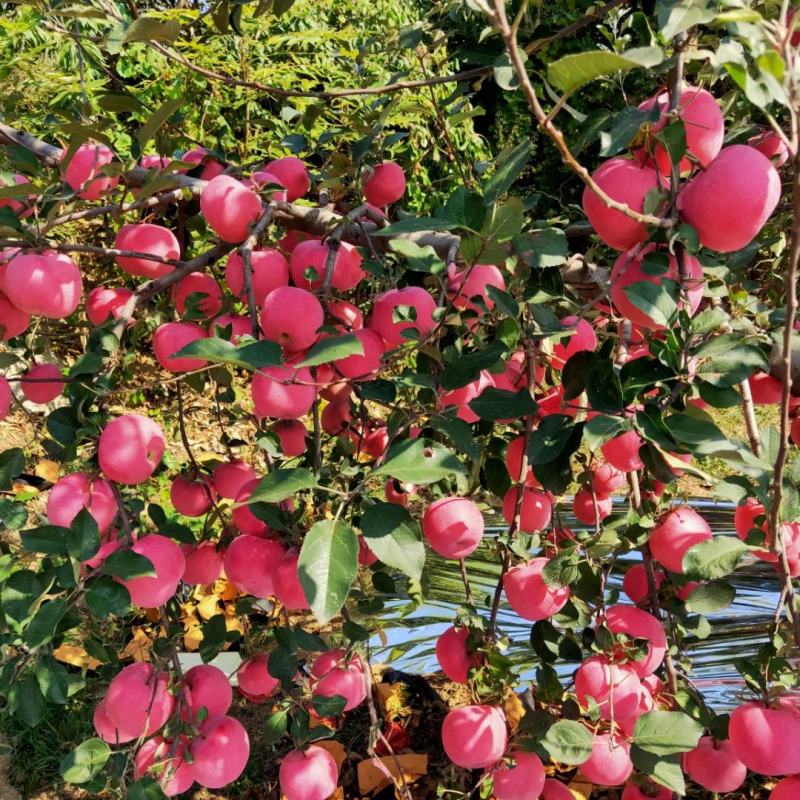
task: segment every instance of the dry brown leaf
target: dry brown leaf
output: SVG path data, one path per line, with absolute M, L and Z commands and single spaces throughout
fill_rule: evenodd
M 593 784 L 583 780 L 575 779 L 567 787 L 576 799 L 574 800 L 590 800 L 594 788 Z
M 53 656 L 58 660 L 64 663 L 83 669 L 95 670 L 102 665 L 102 662 L 90 656 L 84 648 L 80 646 L 65 643 L 61 645 L 53 651 Z
M 428 773 L 428 756 L 423 754 L 404 754 L 395 756 L 387 756 L 382 758 L 366 759 L 359 763 L 357 768 L 359 791 L 365 794 L 373 794 L 390 785 L 391 781 L 385 773 L 387 772 L 398 782 L 400 774 L 399 766 L 407 783 L 412 783 Z M 379 762 L 379 766 L 373 762 Z
M 34 471 L 35 475 L 54 484 L 60 478 L 60 468 L 58 463 L 52 460 L 44 459 L 37 463 Z
M 505 699 L 503 705 L 503 709 L 510 728 L 512 733 L 516 732 L 520 722 L 525 713 L 525 709 L 518 695 L 512 691 Z
M 213 589 L 214 593 L 218 595 L 222 601 L 230 601 L 234 599 L 238 596 L 238 592 L 235 586 L 226 579 L 222 578 L 215 582 Z
M 121 660 L 131 658 L 137 662 L 149 661 L 153 642 L 151 636 L 146 632 L 142 626 L 133 626 L 133 637 L 128 643 L 123 650 L 118 653 L 118 656 Z
M 332 739 L 317 741 L 315 744 L 328 752 L 333 757 L 336 762 L 338 770 L 341 770 L 342 764 L 348 756 L 344 747 L 339 741 Z
M 160 622 L 160 610 L 157 608 L 148 608 L 145 614 L 147 621 L 152 623 L 156 623 Z

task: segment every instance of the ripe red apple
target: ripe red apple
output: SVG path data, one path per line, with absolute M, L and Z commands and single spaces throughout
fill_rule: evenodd
M 277 419 L 296 419 L 308 413 L 314 403 L 317 394 L 312 374 L 307 367 L 295 368 L 288 365 L 265 367 L 256 372 L 251 383 L 251 392 L 256 414 L 260 418 L 270 417 Z
M 128 414 L 116 418 L 107 423 L 101 434 L 98 445 L 98 459 L 101 469 L 109 479 L 123 484 L 132 485 L 144 482 L 151 476 L 160 462 L 166 446 L 164 435 L 159 425 L 151 419 L 137 414 Z
M 603 733 L 594 735 L 592 754 L 580 767 L 581 774 L 591 782 L 600 786 L 618 786 L 623 784 L 630 776 L 633 770 L 633 766 L 630 755 L 630 742 L 617 735 Z
M 170 230 L 162 226 L 149 223 L 137 223 L 121 225 L 114 244 L 116 249 L 143 253 L 176 260 L 180 259 L 180 246 L 176 237 Z M 145 258 L 122 256 L 117 256 L 116 260 L 121 269 L 131 275 L 155 279 L 171 272 L 176 268 L 169 264 Z
M 170 500 L 178 513 L 191 517 L 200 517 L 209 511 L 215 498 L 215 493 L 210 480 L 206 477 L 195 480 L 186 477 L 179 474 L 172 482 L 170 490 Z
M 402 289 L 392 289 L 380 295 L 374 302 L 368 326 L 372 328 L 391 346 L 397 346 L 409 342 L 411 338 L 403 334 L 415 330 L 419 338 L 424 338 L 434 330 L 436 324 L 432 316 L 437 304 L 428 292 L 420 287 L 410 286 Z
M 247 502 L 259 482 L 257 478 L 243 485 L 236 497 L 231 517 L 241 534 L 266 538 L 270 532 L 269 526 L 252 512 Z
M 528 800 L 539 797 L 544 787 L 545 779 L 545 770 L 540 758 L 532 753 L 517 750 L 511 752 L 510 756 L 514 759 L 514 767 L 504 763 L 492 770 L 493 793 L 496 800 Z
M 277 542 L 267 539 L 244 534 L 235 537 L 225 552 L 224 563 L 225 572 L 228 578 L 241 592 L 261 598 L 266 598 L 274 595 L 274 586 L 273 575 L 274 569 L 284 552 L 284 548 Z
M 381 366 L 384 349 L 384 342 L 376 332 L 370 329 L 360 329 L 352 333 L 360 342 L 363 350 L 363 354 L 353 354 L 333 362 L 338 372 L 343 376 L 351 380 L 370 380 L 374 378 Z
M 682 219 L 697 230 L 701 245 L 720 252 L 731 252 L 741 249 L 756 237 L 777 206 L 781 191 L 779 176 L 769 159 L 756 149 L 745 145 L 732 145 L 724 148 L 708 167 L 688 183 L 678 196 L 678 206 Z
M 696 511 L 686 506 L 676 508 L 661 517 L 656 527 L 652 530 L 648 541 L 654 558 L 668 570 L 679 574 L 683 574 L 683 556 L 694 545 L 713 538 L 710 526 Z
M 607 608 L 603 622 L 611 632 L 617 634 L 621 633 L 635 639 L 643 639 L 649 642 L 647 653 L 641 660 L 632 662 L 633 667 L 637 674 L 642 678 L 652 675 L 664 660 L 667 648 L 666 636 L 661 622 L 651 614 L 635 607 L 624 605 L 615 605 Z
M 718 793 L 735 792 L 745 782 L 748 768 L 740 761 L 730 740 L 717 740 L 710 736 L 703 736 L 693 750 L 684 753 L 682 761 L 684 770 L 693 781 L 707 790 Z
M 786 777 L 778 783 L 773 789 L 768 800 L 796 800 L 800 795 L 800 775 Z
M 545 780 L 544 787 L 541 794 L 540 800 L 575 800 L 575 797 L 567 786 L 555 779 L 549 778 Z
M 110 529 L 118 513 L 116 501 L 111 484 L 99 477 L 91 478 L 83 473 L 73 473 L 60 478 L 51 489 L 48 498 L 46 512 L 49 522 L 54 525 L 68 528 L 81 510 L 86 509 L 96 522 L 101 536 L 105 535 Z
M 29 216 L 33 213 L 33 209 L 26 206 L 29 204 L 10 198 L 0 199 L 0 208 L 4 207 L 8 207 L 17 215 L 23 218 Z M 16 173 L 13 177 L 14 184 L 19 186 L 31 183 L 26 176 Z M 28 201 L 35 201 L 36 195 L 28 195 Z M 0 179 L 0 186 L 4 186 L 9 185 L 4 180 Z
M 252 283 L 256 304 L 260 307 L 269 293 L 277 288 L 287 286 L 289 282 L 289 267 L 285 257 L 278 250 L 270 248 L 264 248 L 259 250 L 254 250 L 251 255 L 251 265 Z M 247 300 L 244 284 L 244 266 L 242 257 L 238 251 L 234 251 L 228 257 L 225 268 L 225 279 L 232 293 L 241 300 Z
M 132 292 L 124 287 L 113 288 L 101 286 L 90 291 L 86 299 L 86 314 L 88 319 L 93 326 L 100 326 L 110 319 L 118 319 L 120 313 L 132 296 Z
M 279 184 L 286 188 L 287 202 L 293 202 L 306 194 L 310 187 L 310 178 L 305 164 L 301 159 L 294 157 L 284 157 L 272 161 L 266 164 L 263 170 L 274 177 Z
M 41 253 L 19 253 L 7 263 L 3 280 L 3 292 L 11 303 L 25 313 L 55 319 L 62 319 L 72 314 L 77 308 L 82 297 L 83 285 L 79 268 L 67 255 L 51 251 L 45 251 Z
M 643 468 L 644 464 L 639 455 L 639 450 L 643 442 L 638 433 L 631 429 L 611 439 L 601 446 L 601 451 L 607 462 L 617 469 L 624 473 L 636 471 Z
M 317 678 L 321 678 L 332 669 L 343 664 L 346 657 L 346 651 L 340 648 L 336 648 L 321 653 L 314 661 L 310 668 L 311 675 Z
M 11 301 L 1 290 L 0 292 L 0 341 L 7 341 L 25 332 L 30 324 L 30 315 L 18 308 Z
M 211 541 L 204 541 L 194 545 L 183 545 L 182 549 L 186 563 L 182 582 L 192 585 L 206 585 L 215 582 L 221 574 L 224 556 L 224 552 L 218 549 L 215 543 Z
M 223 314 L 213 320 L 209 326 L 209 335 L 220 337 L 221 333 L 216 330 L 218 328 L 225 329 L 231 327 L 230 340 L 236 345 L 243 336 L 252 336 L 252 325 L 251 320 L 248 316 L 236 314 Z
M 607 160 L 594 172 L 592 176 L 599 187 L 615 201 L 627 204 L 630 209 L 639 213 L 643 211 L 644 200 L 648 193 L 659 186 L 660 180 L 656 171 L 648 166 L 643 166 L 631 159 L 619 156 Z M 626 216 L 622 212 L 610 208 L 587 186 L 583 193 L 583 208 L 587 218 L 597 234 L 608 246 L 618 250 L 627 250 L 647 238 L 647 226 Z
M 529 466 L 527 474 L 524 478 L 521 474 L 522 468 L 522 457 L 526 442 L 526 436 L 519 436 L 510 442 L 507 448 L 505 458 L 505 463 L 512 482 L 517 483 L 523 482 L 532 486 L 539 486 L 539 483 L 535 477 L 531 468 Z
M 555 368 L 560 370 L 569 358 L 579 352 L 594 351 L 597 345 L 597 338 L 593 327 L 587 320 L 571 315 L 560 320 L 562 326 L 573 331 L 570 336 L 559 339 L 553 346 L 553 354 L 549 363 Z
M 181 161 L 199 165 L 203 165 L 199 177 L 203 180 L 209 181 L 221 174 L 225 168 L 220 162 L 213 158 L 208 150 L 202 147 L 198 147 L 186 152 L 180 159 Z M 186 172 L 186 169 L 182 169 L 181 172 Z
M 747 142 L 748 145 L 754 148 L 770 159 L 777 170 L 789 160 L 789 154 L 787 146 L 781 138 L 775 133 L 771 131 L 767 131 L 763 133 L 750 138 Z
M 438 500 L 427 507 L 423 516 L 422 525 L 423 534 L 431 547 L 445 558 L 458 559 L 463 558 L 474 552 L 480 543 L 484 532 L 484 519 L 476 504 L 468 498 L 454 497 L 446 497 Z
M 281 449 L 284 455 L 289 458 L 293 458 L 301 455 L 305 453 L 307 444 L 306 440 L 307 430 L 304 424 L 298 420 L 283 420 L 275 424 L 272 429 L 278 436 L 280 440 Z
M 290 610 L 304 610 L 310 608 L 305 592 L 300 582 L 298 574 L 298 566 L 299 554 L 295 551 L 289 550 L 278 563 L 274 571 L 273 576 L 275 595 L 282 605 Z
M 406 179 L 402 168 L 396 163 L 389 161 L 385 161 L 371 169 L 371 173 L 364 184 L 364 196 L 369 204 L 381 208 L 397 201 L 402 197 L 406 189 Z
M 317 682 L 313 691 L 314 695 L 328 697 L 339 696 L 345 698 L 344 712 L 351 711 L 362 703 L 366 697 L 366 690 L 365 677 L 361 667 L 357 660 L 347 664 L 333 667 L 324 674 Z
M 462 387 L 443 392 L 438 399 L 437 409 L 456 408 L 456 416 L 469 424 L 473 424 L 479 421 L 479 416 L 470 408 L 469 403 L 480 395 L 484 390 L 493 386 L 492 376 L 484 369 L 477 379 Z
M 191 741 L 192 772 L 196 781 L 206 788 L 220 788 L 236 780 L 245 769 L 250 753 L 249 738 L 245 729 L 239 721 L 229 716 L 222 715 L 207 718 L 199 727 L 199 735 Z
M 722 112 L 714 96 L 704 89 L 692 86 L 683 86 L 678 107 L 678 115 L 684 124 L 687 155 L 691 155 L 702 167 L 708 166 L 718 155 L 722 147 L 724 135 L 724 120 Z M 641 104 L 640 109 L 648 110 L 657 105 L 662 115 L 651 129 L 653 133 L 658 133 L 665 128 L 669 120 L 668 111 L 670 102 L 669 93 L 665 91 Z M 671 163 L 669 155 L 664 145 L 659 142 L 654 142 L 650 149 L 662 175 L 669 177 L 671 170 Z M 681 173 L 689 172 L 692 166 L 689 158 L 683 157 L 680 164 Z
M 614 664 L 606 656 L 598 655 L 587 659 L 578 668 L 575 674 L 575 690 L 578 700 L 582 707 L 589 707 L 589 698 L 593 699 L 599 708 L 601 718 L 606 719 L 624 720 L 634 715 L 638 709 L 642 687 L 641 682 L 632 666 L 628 664 Z
M 244 661 L 237 672 L 238 690 L 250 701 L 259 704 L 266 702 L 280 687 L 280 680 L 272 676 L 268 670 L 269 658 L 268 654 L 262 653 L 251 657 Z
M 490 311 L 494 306 L 494 302 L 489 295 L 488 286 L 494 286 L 502 291 L 506 291 L 506 283 L 500 270 L 494 265 L 475 264 L 461 271 L 456 271 L 455 265 L 450 265 L 448 272 L 448 294 L 453 307 L 460 310 L 469 309 L 479 315 L 485 314 L 483 306 Z M 479 298 L 483 305 L 475 303 L 475 298 Z
M 471 705 L 451 710 L 445 718 L 441 732 L 443 747 L 449 759 L 458 766 L 468 769 L 484 769 L 493 765 L 504 755 L 507 743 L 507 732 L 505 715 L 499 707 L 487 705 Z
M 593 478 L 592 476 L 592 485 L 597 495 L 604 496 L 609 496 L 626 484 L 625 473 L 615 467 L 609 463 L 601 463 L 592 465 Z
M 208 224 L 223 241 L 231 243 L 241 243 L 248 237 L 250 226 L 262 215 L 262 204 L 257 195 L 239 181 L 229 175 L 218 175 L 209 181 L 203 190 L 200 199 L 200 209 Z
M 214 317 L 221 311 L 223 303 L 223 297 L 220 285 L 212 276 L 201 272 L 191 272 L 172 287 L 172 299 L 179 313 L 184 315 L 187 310 L 187 302 L 192 295 L 199 297 L 196 307 L 203 315 L 207 319 Z
M 131 602 L 135 605 L 146 608 L 153 608 L 164 604 L 175 594 L 185 568 L 185 559 L 179 545 L 171 539 L 158 534 L 151 534 L 137 540 L 131 547 L 132 551 L 146 557 L 152 564 L 156 575 L 117 580 L 127 588 L 131 596 Z
M 336 320 L 340 329 L 344 332 L 354 331 L 363 328 L 363 316 L 361 311 L 355 305 L 345 300 L 338 299 L 334 300 L 329 300 L 326 305 L 326 310 L 329 316 Z
M 219 496 L 226 499 L 235 499 L 244 485 L 256 479 L 256 474 L 252 467 L 239 459 L 220 464 L 214 469 L 213 476 L 214 488 Z
M 177 744 L 158 735 L 144 742 L 137 752 L 134 761 L 133 778 L 137 781 L 149 774 L 156 780 L 166 797 L 173 797 L 186 791 L 195 783 L 191 765 L 185 758 L 188 747 L 185 737 Z
M 101 173 L 101 169 L 112 162 L 114 155 L 113 151 L 106 145 L 86 142 L 79 146 L 66 165 L 67 150 L 62 152 L 61 161 L 61 172 L 63 180 L 82 198 L 88 200 L 98 200 L 101 196 L 117 186 L 119 180 L 119 176 L 106 176 Z
M 750 388 L 753 401 L 755 405 L 775 405 L 780 403 L 782 398 L 782 381 L 768 373 L 763 372 L 759 372 L 752 375 L 748 378 L 748 383 Z
M 593 496 L 592 492 L 586 489 L 581 489 L 575 495 L 573 501 L 573 512 L 576 518 L 581 522 L 587 525 L 595 525 L 596 521 L 602 522 L 605 519 L 612 513 L 612 502 L 611 497 Z
M 779 703 L 774 707 L 766 707 L 763 703 L 754 701 L 739 706 L 732 712 L 729 725 L 729 737 L 736 756 L 747 768 L 761 775 L 780 776 L 800 773 L 800 713 L 793 703 Z
M 338 781 L 338 766 L 332 755 L 322 747 L 312 744 L 304 750 L 292 750 L 282 758 L 279 773 L 279 779 L 281 791 L 286 800 L 325 800 L 335 792 Z
M 630 567 L 625 574 L 622 586 L 624 592 L 636 605 L 647 604 L 649 590 L 645 566 L 640 563 Z M 666 573 L 662 569 L 654 568 L 655 587 L 656 586 L 657 591 L 667 579 Z
M 323 285 L 330 249 L 329 245 L 315 239 L 311 239 L 298 243 L 291 254 L 289 267 L 293 283 L 297 286 L 306 290 L 316 289 Z M 366 275 L 361 267 L 362 258 L 356 247 L 343 242 L 338 245 L 334 259 L 330 285 L 340 291 L 349 291 L 355 288 Z
M 110 724 L 116 728 L 127 740 L 154 734 L 166 723 L 173 711 L 175 702 L 168 690 L 169 676 L 167 672 L 157 672 L 150 663 L 138 662 L 124 667 L 112 680 L 108 687 L 103 702 L 105 716 Z
M 261 326 L 266 338 L 279 344 L 286 350 L 295 352 L 307 349 L 317 341 L 319 328 L 324 324 L 324 314 L 322 306 L 317 298 L 308 291 L 295 287 L 287 286 L 275 289 L 265 298 L 262 309 Z
M 513 610 L 525 619 L 535 621 L 550 618 L 561 610 L 570 598 L 569 587 L 549 586 L 540 575 L 550 559 L 540 557 L 511 568 L 502 579 L 507 599 Z
M 197 341 L 207 337 L 205 331 L 194 323 L 174 322 L 160 324 L 153 336 L 153 348 L 156 358 L 161 366 L 168 371 L 177 373 L 203 368 L 207 363 L 204 359 L 186 357 L 172 358 L 175 354 L 192 342 Z
M 468 645 L 469 629 L 464 627 L 450 627 L 438 637 L 435 648 L 436 657 L 440 667 L 445 674 L 452 682 L 466 684 L 468 681 L 468 674 L 470 669 L 480 666 L 483 657 L 478 653 L 470 652 Z
M 532 533 L 543 530 L 548 526 L 552 513 L 552 501 L 550 496 L 545 492 L 527 485 L 523 489 L 519 526 L 521 531 L 527 533 Z M 519 487 L 512 486 L 505 495 L 503 505 L 503 517 L 509 525 L 514 521 Z
M 53 400 L 61 394 L 65 386 L 60 368 L 57 364 L 45 363 L 32 367 L 22 378 L 20 382 L 20 388 L 26 399 L 33 403 L 40 404 L 47 404 Z
M 123 733 L 115 727 L 108 716 L 105 707 L 105 697 L 95 707 L 93 714 L 93 724 L 95 731 L 100 738 L 107 743 L 116 746 L 133 740 L 138 737 L 131 733 Z
M 659 286 L 664 278 L 679 283 L 679 270 L 677 258 L 673 255 L 669 255 L 668 270 L 662 275 L 647 275 L 643 268 L 643 259 L 657 248 L 652 245 L 642 249 L 638 254 L 631 250 L 623 253 L 616 260 L 610 276 L 611 287 L 609 295 L 618 313 L 636 325 L 646 330 L 660 330 L 665 327 L 660 321 L 656 321 L 633 302 L 626 291 L 628 287 L 638 283 L 644 282 Z M 688 312 L 691 317 L 695 314 L 702 300 L 704 283 L 703 270 L 698 260 L 687 253 L 684 257 L 686 270 L 685 284 L 689 305 Z

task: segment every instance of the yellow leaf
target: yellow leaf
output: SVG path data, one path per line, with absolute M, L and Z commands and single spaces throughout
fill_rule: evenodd
M 574 800 L 589 800 L 591 799 L 594 787 L 592 783 L 587 782 L 584 780 L 575 779 L 567 787 L 576 799 Z
M 347 756 L 345 748 L 339 741 L 332 739 L 317 741 L 316 743 L 318 746 L 324 749 L 333 757 L 337 764 L 337 768 L 341 770 L 342 765 Z
M 35 468 L 35 475 L 49 482 L 54 483 L 60 478 L 60 468 L 57 462 L 45 459 L 39 462 L 38 463 Z
M 392 720 L 397 718 L 410 716 L 412 712 L 408 705 L 408 693 L 406 685 L 400 682 L 392 684 L 380 682 L 376 684 L 379 702 L 384 714 L 385 718 Z
M 199 624 L 196 622 L 189 626 L 188 625 L 184 637 L 184 644 L 187 651 L 194 652 L 198 650 L 203 637 L 201 628 Z
M 516 732 L 520 722 L 525 713 L 525 709 L 518 695 L 512 691 L 504 700 L 503 707 L 509 726 L 512 732 Z
M 120 659 L 132 658 L 136 662 L 150 661 L 149 657 L 152 646 L 152 639 L 141 626 L 133 626 L 133 637 L 118 655 Z
M 413 783 L 428 772 L 428 755 L 412 754 L 405 754 L 380 758 L 365 759 L 359 763 L 357 768 L 359 791 L 364 794 L 375 794 L 390 785 L 393 779 L 398 784 L 401 770 L 407 784 Z
M 197 606 L 197 612 L 203 620 L 207 621 L 217 614 L 219 613 L 219 597 L 214 594 L 209 594 L 200 601 Z
M 64 663 L 83 669 L 95 670 L 102 665 L 102 662 L 90 656 L 83 647 L 64 643 L 53 651 L 53 656 L 58 660 Z

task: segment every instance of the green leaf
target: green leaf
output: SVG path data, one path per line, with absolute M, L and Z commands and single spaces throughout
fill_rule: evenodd
M 104 619 L 113 614 L 121 616 L 129 612 L 131 608 L 131 600 L 129 591 L 125 586 L 108 576 L 99 576 L 87 582 L 87 591 L 85 597 L 86 604 L 92 614 L 99 618 Z
M 180 32 L 180 23 L 176 20 L 161 20 L 146 16 L 136 19 L 125 31 L 122 38 L 123 43 L 152 41 L 151 40 L 171 43 L 176 40 Z
M 769 367 L 768 359 L 760 348 L 750 344 L 742 343 L 741 338 L 733 335 L 719 335 L 695 350 L 694 355 L 699 361 L 697 372 L 698 376 L 717 388 L 732 387 L 759 371 L 767 371 Z
M 680 755 L 665 756 L 661 757 L 640 749 L 634 745 L 631 749 L 631 758 L 637 771 L 648 776 L 657 783 L 666 787 L 681 796 L 686 794 L 684 775 Z
M 400 570 L 414 580 L 420 580 L 425 560 L 425 550 L 419 525 L 404 507 L 394 504 L 381 502 L 367 508 L 361 519 L 361 528 L 369 549 L 385 564 Z
M 661 111 L 655 104 L 652 108 L 645 110 L 635 107 L 628 107 L 619 112 L 613 119 L 613 123 L 609 130 L 603 130 L 600 135 L 600 156 L 607 157 L 616 155 L 627 149 L 645 123 L 658 121 Z
M 49 588 L 47 582 L 40 576 L 29 570 L 16 570 L 5 582 L 0 593 L 0 604 L 7 620 L 15 630 L 20 631 L 22 623 L 26 621 L 31 614 L 34 606 L 44 592 Z
M 514 240 L 514 249 L 531 269 L 541 269 L 560 266 L 565 261 L 569 251 L 569 247 L 565 232 L 559 228 L 551 227 L 530 235 L 524 235 Z
M 579 765 L 583 763 L 591 756 L 593 737 L 590 731 L 584 726 L 577 722 L 570 720 L 562 720 L 552 725 L 547 731 L 539 743 L 550 758 L 563 764 L 572 765 Z
M 729 607 L 733 602 L 736 596 L 736 590 L 733 585 L 720 581 L 713 581 L 709 583 L 703 583 L 696 587 L 685 602 L 688 611 L 704 614 L 714 612 Z
M 280 741 L 286 733 L 288 728 L 288 712 L 285 710 L 281 710 L 272 714 L 266 719 L 262 735 L 262 740 L 267 747 Z
M 35 675 L 41 692 L 47 700 L 57 704 L 66 704 L 69 694 L 69 676 L 65 667 L 50 655 L 40 655 L 35 668 Z
M 514 147 L 506 150 L 498 157 L 496 170 L 484 187 L 484 195 L 487 205 L 496 202 L 502 195 L 506 193 L 524 170 L 530 158 L 531 152 L 531 141 L 526 138 Z
M 643 47 L 629 50 L 620 55 L 606 50 L 588 51 L 567 55 L 548 65 L 548 79 L 551 84 L 565 93 L 571 93 L 583 85 L 599 77 L 640 67 L 653 67 L 661 63 L 664 57 L 663 51 L 657 47 Z
M 51 555 L 68 555 L 67 542 L 70 530 L 58 526 L 46 525 L 21 532 L 20 539 L 23 547 L 30 552 L 36 552 Z
M 418 438 L 399 443 L 390 448 L 387 460 L 383 465 L 372 472 L 373 476 L 388 475 L 401 481 L 421 485 L 433 483 L 453 473 L 465 473 L 465 467 L 452 452 L 438 443 Z
M 506 91 L 515 90 L 519 85 L 519 79 L 513 64 L 508 53 L 504 52 L 495 60 L 493 67 L 493 72 L 496 83 L 502 89 Z M 527 62 L 527 55 L 522 51 L 523 60 Z
M 85 561 L 93 557 L 100 548 L 100 539 L 98 526 L 91 514 L 83 507 L 73 520 L 66 538 L 66 544 L 69 555 L 79 561 Z
M 645 751 L 657 756 L 668 756 L 692 750 L 704 732 L 701 724 L 683 712 L 655 710 L 644 714 L 636 720 L 633 738 L 633 744 Z
M 137 140 L 142 151 L 144 151 L 148 143 L 162 125 L 180 108 L 186 103 L 186 99 L 182 97 L 167 100 L 152 113 L 141 127 L 137 134 Z
M 127 800 L 165 800 L 166 796 L 162 790 L 159 784 L 154 778 L 148 777 L 144 777 L 132 784 L 127 789 Z
M 711 3 L 706 0 L 680 0 L 674 3 L 667 0 L 659 0 L 658 7 L 658 23 L 665 39 L 670 39 L 694 26 L 708 22 L 714 19 L 716 12 L 715 7 L 717 3 Z
M 24 469 L 25 463 L 25 456 L 23 451 L 17 447 L 3 451 L 0 455 L 0 491 L 7 491 L 11 489 L 14 478 L 20 475 Z
M 325 624 L 338 614 L 344 604 L 358 570 L 358 541 L 356 533 L 348 526 L 341 522 L 335 523 L 331 520 L 321 520 L 314 524 L 306 535 L 301 548 L 298 565 L 298 576 L 312 610 L 319 622 Z
M 207 337 L 190 343 L 176 353 L 173 357 L 178 358 L 195 358 L 202 359 L 211 363 L 228 364 L 251 370 L 255 370 L 265 366 L 273 366 L 280 365 L 282 360 L 280 347 L 277 343 L 265 340 L 238 347 L 231 342 L 217 337 Z
M 199 646 L 199 650 L 203 663 L 207 663 L 213 660 L 221 651 L 226 641 L 227 633 L 226 616 L 222 613 L 217 613 L 201 626 L 202 634 L 202 638 Z
M 573 436 L 575 429 L 575 425 L 571 417 L 561 414 L 551 414 L 544 417 L 537 428 L 530 434 L 527 447 L 529 462 L 533 466 L 553 462 L 562 454 Z
M 55 635 L 56 628 L 67 611 L 67 602 L 63 599 L 54 599 L 42 604 L 30 622 L 26 631 L 25 640 L 27 645 L 32 649 L 36 649 L 50 642 Z
M 93 738 L 85 741 L 63 759 L 60 766 L 60 774 L 66 782 L 76 784 L 87 783 L 103 769 L 111 754 L 109 746 L 99 738 Z
M 437 275 L 443 272 L 445 268 L 445 264 L 430 244 L 423 247 L 408 239 L 394 239 L 389 242 L 389 247 L 392 251 L 404 256 L 411 270 Z
M 312 699 L 313 708 L 320 717 L 335 717 L 343 713 L 345 707 L 347 702 L 343 696 L 337 695 L 328 696 L 322 695 L 315 695 Z
M 716 536 L 711 539 L 692 546 L 683 556 L 683 567 L 684 575 L 691 580 L 711 580 L 724 577 L 732 573 L 736 568 L 741 558 L 749 548 L 737 538 L 730 536 Z
M 371 236 L 394 236 L 402 234 L 433 230 L 438 231 L 447 231 L 459 226 L 455 223 L 446 219 L 410 216 L 391 225 L 371 232 Z
M 658 284 L 649 281 L 639 281 L 624 287 L 624 291 L 630 301 L 658 325 L 669 328 L 678 311 L 678 306 L 674 298 L 667 288 L 664 281 Z
M 11 711 L 29 727 L 36 727 L 41 720 L 44 712 L 45 703 L 38 683 L 34 676 L 29 674 L 22 679 L 11 684 L 8 691 L 8 700 Z
M 584 426 L 583 433 L 584 441 L 591 451 L 595 451 L 608 441 L 626 430 L 630 429 L 630 425 L 621 417 L 598 415 L 587 421 Z
M 468 403 L 469 408 L 482 419 L 492 421 L 500 419 L 518 419 L 530 415 L 538 409 L 538 405 L 531 396 L 529 391 L 524 389 L 517 392 L 502 390 L 493 387 L 489 387 L 474 399 Z
M 302 367 L 310 367 L 325 364 L 345 358 L 352 355 L 364 355 L 363 343 L 354 335 L 347 334 L 342 336 L 323 339 L 310 348 L 305 357 L 297 366 Z
M 102 568 L 104 573 L 118 577 L 124 580 L 141 577 L 156 577 L 156 571 L 151 561 L 144 556 L 129 549 L 121 549 L 112 553 L 103 561 Z
M 460 355 L 456 360 L 446 366 L 441 376 L 441 385 L 446 390 L 456 389 L 466 385 L 476 379 L 482 370 L 488 369 L 496 364 L 506 349 L 505 344 L 499 341 L 494 341 L 482 350 Z
M 277 503 L 300 492 L 314 488 L 318 484 L 313 474 L 304 468 L 275 469 L 260 480 L 247 500 L 247 505 L 258 502 Z
M 458 227 L 474 230 L 480 230 L 486 217 L 487 210 L 481 196 L 463 186 L 458 186 L 446 201 L 445 206 L 437 211 L 440 218 L 448 220 Z

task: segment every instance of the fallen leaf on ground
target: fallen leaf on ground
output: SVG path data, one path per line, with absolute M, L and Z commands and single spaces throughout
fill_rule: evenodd
M 397 781 L 400 775 L 399 766 L 407 783 L 412 783 L 428 773 L 428 756 L 420 754 L 405 754 L 393 757 L 387 756 L 382 758 L 366 759 L 360 762 L 357 767 L 359 791 L 365 794 L 373 794 L 383 789 L 391 784 L 391 779 L 386 775 L 387 771 Z

